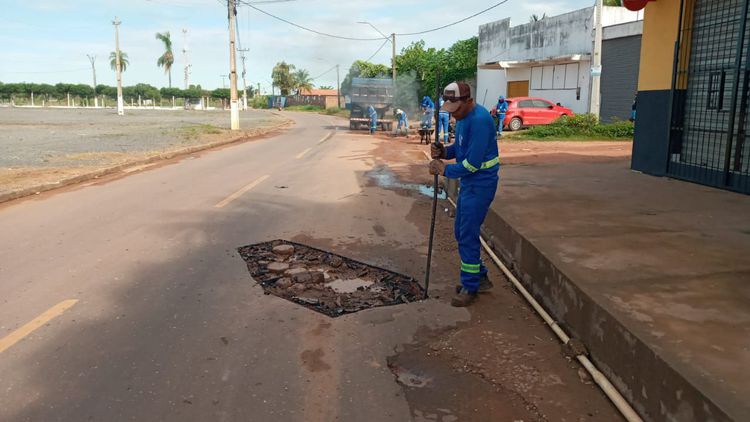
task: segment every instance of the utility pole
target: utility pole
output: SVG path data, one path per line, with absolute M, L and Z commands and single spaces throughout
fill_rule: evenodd
M 188 53 L 187 36 L 187 29 L 182 28 L 183 36 L 183 49 L 182 51 L 185 64 L 184 69 L 184 88 L 185 90 L 189 89 L 189 82 L 190 66 Z
M 247 111 L 247 93 L 246 70 L 246 57 L 245 53 L 250 49 L 246 48 L 244 49 L 238 49 L 241 53 L 242 67 L 243 92 L 243 104 L 242 109 Z
M 87 56 L 90 61 L 92 67 L 93 77 L 94 98 L 95 100 L 95 108 L 98 108 L 98 97 L 96 91 L 97 84 L 96 79 L 96 73 L 95 64 L 96 56 L 88 55 L 87 53 Z
M 235 5 L 236 0 L 227 0 L 228 7 L 230 54 L 230 108 L 231 130 L 236 130 L 240 129 L 239 122 L 238 97 L 237 86 L 236 60 L 235 55 L 236 50 L 235 43 L 235 34 L 236 4 Z
M 602 67 L 601 63 L 602 41 L 603 34 L 602 23 L 602 16 L 603 0 L 596 0 L 595 11 L 595 28 L 594 45 L 593 60 L 591 70 L 591 79 L 590 112 L 598 117 L 600 113 L 601 91 L 600 93 Z
M 341 100 L 340 83 L 340 79 L 339 66 L 337 63 L 336 67 L 337 75 L 337 101 L 338 107 L 340 110 L 341 106 Z
M 397 34 L 393 33 L 391 34 L 392 40 L 391 38 L 392 46 L 392 76 L 394 87 L 395 88 L 396 79 L 397 75 L 396 64 L 396 35 Z
M 220 75 L 220 76 L 222 80 L 222 88 L 226 88 L 226 79 L 230 76 L 228 75 Z
M 115 27 L 116 43 L 116 68 L 117 90 L 117 115 L 124 115 L 124 109 L 122 89 L 121 66 L 121 58 L 119 46 L 119 26 L 121 22 L 116 16 L 112 23 Z

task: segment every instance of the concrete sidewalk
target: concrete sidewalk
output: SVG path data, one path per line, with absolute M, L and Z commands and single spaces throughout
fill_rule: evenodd
M 601 159 L 507 165 L 501 169 L 501 186 L 484 228 L 491 244 L 572 336 L 578 338 L 590 349 L 591 357 L 647 421 L 750 421 L 750 285 L 750 197 L 684 182 L 643 175 L 629 170 L 629 159 Z

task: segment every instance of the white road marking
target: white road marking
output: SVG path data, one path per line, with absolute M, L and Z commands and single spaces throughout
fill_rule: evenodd
M 301 159 L 304 155 L 310 151 L 311 151 L 312 147 L 310 147 L 303 151 L 294 158 L 299 159 Z
M 215 208 L 222 208 L 238 198 L 258 185 L 270 177 L 270 175 L 264 175 L 236 192 L 232 194 L 222 201 L 215 205 Z

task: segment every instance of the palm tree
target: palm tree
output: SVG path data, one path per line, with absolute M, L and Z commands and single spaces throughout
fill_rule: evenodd
M 313 84 L 309 72 L 303 69 L 300 69 L 293 73 L 293 76 L 295 88 L 298 92 L 298 94 L 304 91 L 308 91 L 313 89 Z
M 539 16 L 535 14 L 532 14 L 530 17 L 530 22 L 533 23 L 538 22 L 546 18 L 547 18 L 547 16 L 545 12 L 542 16 Z
M 129 64 L 128 56 L 126 52 L 120 51 L 120 53 L 121 71 L 125 71 Z M 116 70 L 116 51 L 115 53 L 114 51 L 110 53 L 110 65 L 112 69 L 112 70 Z
M 155 35 L 156 39 L 160 40 L 164 43 L 165 51 L 157 60 L 157 65 L 160 67 L 164 67 L 165 71 L 168 75 L 169 79 L 169 86 L 171 89 L 171 68 L 174 63 L 174 56 L 172 50 L 172 43 L 170 33 L 169 31 L 162 33 L 156 33 Z

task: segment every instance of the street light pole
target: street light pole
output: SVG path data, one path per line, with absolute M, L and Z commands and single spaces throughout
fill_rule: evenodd
M 242 67 L 243 92 L 243 104 L 242 109 L 247 111 L 247 93 L 246 70 L 246 57 L 245 53 L 249 51 L 249 47 L 244 49 L 238 49 L 241 53 Z
M 240 130 L 239 119 L 238 98 L 237 83 L 236 60 L 235 54 L 236 50 L 235 43 L 235 29 L 236 9 L 235 0 L 228 0 L 229 30 L 230 52 L 230 108 L 231 130 Z
M 340 110 L 341 106 L 341 102 L 340 83 L 340 79 L 339 66 L 337 63 L 336 67 L 337 75 L 337 101 L 338 107 Z
M 117 90 L 117 114 L 121 116 L 124 115 L 124 104 L 122 90 L 122 80 L 121 75 L 122 71 L 121 64 L 121 55 L 119 47 L 119 26 L 121 22 L 116 16 L 112 23 L 115 27 L 116 43 L 116 68 Z
M 601 81 L 602 65 L 601 61 L 602 45 L 603 32 L 602 25 L 602 16 L 603 0 L 596 0 L 595 11 L 595 31 L 594 44 L 593 61 L 591 71 L 591 91 L 590 112 L 598 117 L 600 114 L 601 92 Z
M 95 100 L 95 108 L 98 108 L 98 97 L 96 91 L 97 82 L 96 81 L 96 73 L 95 64 L 96 56 L 94 56 L 86 54 L 89 59 L 91 63 L 93 75 L 94 98 Z
M 369 25 L 371 27 L 381 35 L 382 35 L 384 39 L 388 39 L 392 44 L 392 77 L 395 84 L 397 74 L 396 69 L 396 59 L 395 61 L 396 53 L 396 34 L 392 33 L 390 36 L 386 35 L 377 28 L 371 23 L 366 21 L 360 21 L 356 23 Z

